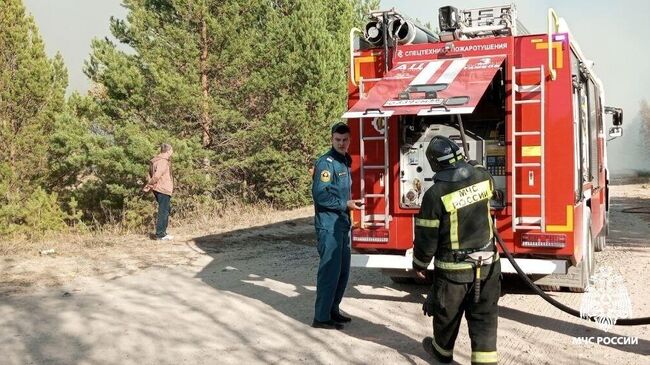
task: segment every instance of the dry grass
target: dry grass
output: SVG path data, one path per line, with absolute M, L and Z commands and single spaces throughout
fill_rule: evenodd
M 42 251 L 54 250 L 56 255 L 75 255 L 86 254 L 90 250 L 110 248 L 125 242 L 148 240 L 151 234 L 144 233 L 127 230 L 119 225 L 106 225 L 92 232 L 86 233 L 53 233 L 39 239 L 14 238 L 0 241 L 0 257 L 16 256 L 21 257 L 31 257 L 40 256 Z M 308 207 L 291 210 L 277 210 L 267 205 L 254 205 L 256 206 L 246 205 L 230 206 L 227 212 L 213 212 L 201 214 L 196 213 L 177 221 L 171 216 L 168 232 L 178 232 L 185 235 L 198 234 L 206 234 L 257 226 L 304 216 L 311 213 L 313 208 Z M 154 227 L 150 227 L 149 231 L 153 232 Z
M 195 238 L 310 216 L 313 212 L 313 208 L 309 207 L 285 211 L 275 210 L 268 206 L 234 206 L 226 212 L 218 212 L 189 218 L 181 222 L 171 219 L 168 231 L 176 237 L 172 244 L 163 244 L 159 241 L 151 240 L 148 234 L 137 234 L 125 232 L 118 227 L 106 227 L 100 231 L 86 234 L 54 234 L 39 240 L 32 241 L 23 239 L 0 241 L 0 295 L 25 291 L 31 287 L 45 287 L 62 284 L 81 276 L 103 276 L 108 279 L 129 274 L 153 265 L 166 266 L 190 264 L 201 254 L 187 248 Z M 48 254 L 40 254 L 45 250 L 55 251 Z

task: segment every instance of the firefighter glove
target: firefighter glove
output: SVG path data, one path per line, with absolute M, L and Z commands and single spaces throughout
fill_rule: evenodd
M 434 312 L 434 294 L 432 290 L 430 290 L 422 307 L 423 313 L 425 315 L 430 317 L 433 316 Z
M 493 192 L 493 199 L 497 201 L 503 201 L 504 195 L 503 191 L 498 189 L 495 189 Z

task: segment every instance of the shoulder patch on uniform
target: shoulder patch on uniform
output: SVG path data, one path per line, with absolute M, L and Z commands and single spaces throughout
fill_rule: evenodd
M 327 157 L 326 160 L 329 162 L 333 162 L 333 159 L 331 157 Z
M 331 175 L 329 171 L 327 170 L 323 170 L 320 175 L 320 178 L 321 182 L 329 182 L 331 179 Z

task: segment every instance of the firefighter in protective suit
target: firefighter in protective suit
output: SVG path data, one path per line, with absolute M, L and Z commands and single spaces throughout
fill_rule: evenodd
M 434 172 L 434 184 L 424 195 L 420 211 L 415 220 L 415 231 L 413 267 L 421 277 L 434 258 L 434 282 L 423 308 L 425 314 L 433 317 L 433 338 L 428 337 L 423 340 L 424 349 L 442 363 L 452 362 L 454 346 L 463 313 L 468 323 L 472 351 L 471 364 L 497 364 L 496 344 L 497 338 L 498 300 L 500 296 L 501 276 L 499 257 L 494 244 L 489 202 L 494 193 L 492 177 L 484 168 L 476 163 L 467 163 L 457 144 L 445 137 L 434 136 L 426 151 L 426 156 Z

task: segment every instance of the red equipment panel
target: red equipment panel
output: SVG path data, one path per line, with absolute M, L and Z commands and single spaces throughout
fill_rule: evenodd
M 486 56 L 403 62 L 397 64 L 379 81 L 372 87 L 365 98 L 361 99 L 344 114 L 343 118 L 354 118 L 367 117 L 370 112 L 374 110 L 373 116 L 381 116 L 381 112 L 392 111 L 394 115 L 414 115 L 432 109 L 427 115 L 440 114 L 467 114 L 472 113 L 495 74 L 505 60 L 505 55 Z

